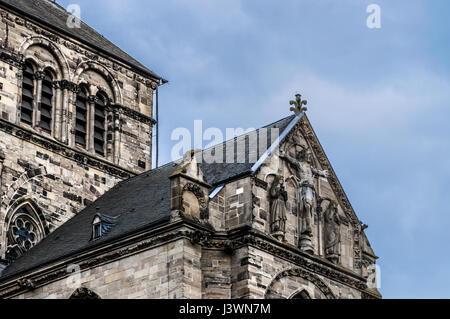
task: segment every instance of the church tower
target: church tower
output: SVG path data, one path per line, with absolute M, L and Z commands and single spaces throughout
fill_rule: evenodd
M 46 0 L 0 0 L 0 221 L 0 270 L 24 253 L 119 182 L 151 168 L 152 162 L 152 129 L 156 122 L 153 118 L 153 96 L 158 87 L 166 81 L 148 69 L 54 2 Z

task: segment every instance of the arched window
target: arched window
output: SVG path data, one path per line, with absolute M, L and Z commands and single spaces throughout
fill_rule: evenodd
M 45 69 L 44 76 L 42 82 L 41 100 L 40 111 L 40 122 L 39 124 L 42 129 L 50 134 L 52 130 L 52 115 L 53 105 L 52 107 L 53 101 L 53 77 L 49 71 Z
M 29 203 L 25 203 L 17 208 L 11 216 L 8 223 L 7 241 L 8 240 L 6 256 L 8 261 L 11 262 L 33 247 L 45 237 L 45 228 L 34 208 Z
M 293 296 L 292 295 L 291 299 L 311 299 L 310 295 L 309 294 L 306 290 L 302 290 L 301 292 L 297 293 Z
M 21 118 L 21 122 L 25 123 L 29 125 L 33 125 L 34 103 L 34 90 L 35 86 L 34 75 L 34 68 L 28 60 L 25 64 L 25 67 L 23 71 L 22 92 Z
M 87 95 L 88 95 L 87 89 L 85 86 L 81 86 L 76 101 L 76 114 L 75 137 L 75 144 L 83 148 L 87 148 L 87 139 L 88 107 Z
M 95 111 L 94 116 L 94 149 L 96 153 L 100 155 L 105 156 L 106 122 L 106 106 L 109 102 L 107 96 L 103 92 L 99 92 L 96 97 L 94 107 Z

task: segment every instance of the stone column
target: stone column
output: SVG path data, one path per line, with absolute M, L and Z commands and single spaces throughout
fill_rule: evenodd
M 72 147 L 76 146 L 75 145 L 76 106 L 77 95 L 80 89 L 78 85 L 66 81 L 67 85 L 64 89 L 63 108 L 63 122 L 62 126 L 63 136 L 63 142 L 67 144 Z
M 116 108 L 114 115 L 114 164 L 119 165 L 120 157 L 120 140 L 121 112 L 117 109 Z
M 2 184 L 3 175 L 2 177 L 3 170 L 3 166 L 5 158 L 5 154 L 1 151 L 0 152 L 0 208 L 1 206 L 1 200 L 3 193 L 2 188 L 3 182 Z
M 87 125 L 87 150 L 92 153 L 95 153 L 94 142 L 94 134 L 95 112 L 95 104 L 98 100 L 97 96 L 93 95 L 88 96 L 88 101 L 87 120 L 88 118 Z
M 52 123 L 53 131 L 52 129 L 53 135 L 56 139 L 61 140 L 61 134 L 62 112 L 62 92 L 60 84 L 60 82 L 53 82 L 53 88 L 55 93 L 53 107 L 53 119 Z
M 33 127 L 39 127 L 40 123 L 40 115 L 41 111 L 40 110 L 41 100 L 42 84 L 42 80 L 43 80 L 45 76 L 45 72 L 41 71 L 37 71 L 34 76 L 36 80 L 34 99 L 35 102 L 33 116 Z

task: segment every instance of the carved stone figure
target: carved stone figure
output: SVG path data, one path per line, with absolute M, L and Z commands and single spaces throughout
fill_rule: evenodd
M 293 168 L 300 185 L 299 189 L 298 206 L 299 217 L 301 218 L 301 225 L 300 248 L 305 251 L 313 252 L 312 241 L 311 242 L 312 234 L 312 219 L 313 209 L 316 198 L 316 192 L 314 184 L 314 177 L 317 176 L 328 177 L 328 171 L 321 171 L 312 166 L 312 154 L 308 149 L 304 149 L 296 153 L 296 158 L 293 158 L 285 153 L 284 151 L 280 150 L 280 157 L 286 160 Z
M 341 240 L 340 235 L 340 228 L 341 220 L 338 213 L 337 205 L 337 201 L 332 201 L 324 213 L 324 235 L 325 257 L 332 262 L 336 264 L 339 262 L 340 252 L 340 244 Z
M 277 175 L 274 181 L 270 190 L 271 206 L 271 234 L 279 240 L 283 240 L 285 235 L 285 227 L 287 218 L 286 215 L 286 203 L 288 196 L 284 186 L 283 176 Z

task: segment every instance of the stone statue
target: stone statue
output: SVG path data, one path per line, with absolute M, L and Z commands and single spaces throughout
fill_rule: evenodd
M 287 218 L 286 215 L 286 203 L 288 196 L 284 186 L 283 176 L 277 175 L 274 181 L 270 190 L 271 206 L 271 234 L 279 240 L 283 240 L 285 236 L 285 227 Z
M 328 177 L 328 171 L 321 171 L 312 166 L 312 154 L 308 149 L 304 149 L 296 153 L 296 158 L 293 158 L 285 153 L 284 151 L 280 150 L 280 157 L 284 159 L 294 168 L 296 176 L 299 182 L 298 210 L 302 226 L 300 240 L 300 248 L 305 251 L 313 252 L 312 241 L 311 242 L 312 234 L 312 223 L 313 209 L 316 198 L 316 193 L 314 183 L 314 177 L 317 176 Z
M 332 201 L 324 213 L 324 237 L 325 257 L 332 262 L 336 264 L 339 262 L 340 250 L 340 244 L 341 240 L 340 235 L 340 228 L 341 220 L 339 216 L 337 207 L 338 203 L 336 201 Z

